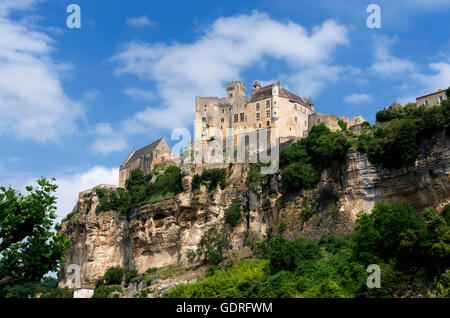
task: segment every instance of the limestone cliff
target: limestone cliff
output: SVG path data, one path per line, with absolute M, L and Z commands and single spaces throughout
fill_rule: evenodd
M 268 228 L 276 228 L 282 220 L 287 224 L 286 234 L 289 238 L 306 237 L 316 239 L 325 234 L 332 235 L 346 234 L 352 231 L 357 213 L 361 211 L 369 213 L 377 201 L 394 202 L 408 201 L 418 210 L 431 206 L 439 209 L 450 202 L 450 155 L 448 139 L 443 137 L 435 145 L 421 148 L 421 153 L 414 165 L 400 169 L 387 169 L 371 164 L 366 155 L 351 149 L 342 165 L 335 163 L 322 174 L 320 182 L 316 188 L 289 195 L 282 195 L 280 189 L 280 174 L 263 177 L 260 186 L 251 192 L 244 183 L 249 166 L 235 165 L 228 171 L 230 184 L 223 190 L 219 189 L 210 194 L 204 187 L 198 192 L 191 192 L 190 181 L 195 170 L 190 167 L 182 167 L 184 192 L 172 198 L 136 209 L 127 216 L 114 211 L 95 213 L 98 200 L 93 190 L 81 192 L 75 210 L 76 216 L 63 222 L 60 233 L 70 236 L 72 246 L 66 251 L 66 264 L 78 264 L 81 268 L 82 283 L 88 283 L 104 274 L 107 268 L 114 266 L 133 268 L 143 272 L 150 267 L 159 267 L 172 264 L 185 264 L 187 251 L 195 248 L 203 233 L 209 228 L 223 223 L 225 209 L 238 197 L 244 204 L 244 210 L 248 212 L 246 220 L 232 232 L 232 243 L 234 247 L 242 246 L 246 235 L 259 239 L 263 238 Z M 61 287 L 66 284 L 64 267 L 61 272 Z

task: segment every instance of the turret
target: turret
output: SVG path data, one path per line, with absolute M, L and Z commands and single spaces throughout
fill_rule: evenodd
M 229 104 L 233 105 L 236 100 L 239 100 L 238 96 L 243 97 L 245 97 L 246 88 L 245 84 L 239 81 L 232 81 L 234 82 L 229 82 L 226 87 L 227 89 L 228 104 Z
M 255 81 L 252 86 L 251 96 L 253 99 L 254 94 L 259 90 L 260 87 L 261 89 L 261 86 L 258 80 L 255 80 Z
M 272 86 L 272 117 L 274 120 L 278 120 L 279 118 L 279 94 L 281 90 L 281 82 L 274 82 Z

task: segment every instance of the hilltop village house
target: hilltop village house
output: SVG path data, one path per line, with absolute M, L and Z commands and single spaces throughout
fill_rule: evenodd
M 419 106 L 431 106 L 440 105 L 443 100 L 447 99 L 446 92 L 446 90 L 439 89 L 438 91 L 433 93 L 429 94 L 419 97 L 416 98 L 416 105 Z

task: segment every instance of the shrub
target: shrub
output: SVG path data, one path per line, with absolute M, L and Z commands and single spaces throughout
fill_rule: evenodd
M 97 288 L 94 289 L 94 293 L 92 298 L 109 298 L 110 295 L 114 292 L 119 291 L 117 292 L 122 292 L 122 291 L 121 287 L 116 285 L 117 286 L 101 286 Z
M 194 175 L 192 182 L 192 188 L 195 190 L 199 189 L 201 183 L 207 185 L 208 191 L 212 191 L 216 189 L 219 184 L 222 189 L 224 189 L 226 185 L 226 169 L 221 169 L 215 168 L 217 169 L 208 169 L 203 171 L 201 175 Z
M 177 194 L 182 191 L 181 176 L 181 171 L 179 167 L 171 166 L 166 169 L 164 173 L 158 174 L 154 183 L 149 183 L 154 176 L 150 175 L 145 176 L 142 170 L 138 169 L 133 170 L 130 177 L 126 182 L 126 190 L 121 188 L 115 190 L 100 188 L 95 189 L 98 197 L 99 203 L 96 211 L 116 211 L 120 213 L 126 214 L 130 213 L 133 209 L 149 203 L 153 203 L 168 196 Z
M 198 244 L 196 253 L 198 258 L 203 260 L 203 262 L 212 265 L 217 265 L 224 260 L 223 254 L 225 251 L 231 248 L 231 243 L 230 243 L 227 230 L 223 227 L 220 231 L 216 227 L 212 227 L 202 235 L 200 242 Z
M 314 168 L 309 164 L 302 162 L 294 162 L 282 171 L 282 184 L 284 188 L 289 191 L 292 191 L 304 189 L 308 189 L 314 187 L 318 182 L 320 178 L 319 174 L 315 172 Z
M 106 283 L 106 284 L 113 285 L 120 285 L 125 272 L 124 269 L 123 269 L 119 267 L 111 267 L 105 272 L 104 277 L 104 279 Z
M 240 210 L 242 203 L 239 199 L 235 199 L 232 203 L 225 211 L 225 223 L 229 225 L 232 229 L 233 228 L 240 224 L 242 220 L 242 214 Z

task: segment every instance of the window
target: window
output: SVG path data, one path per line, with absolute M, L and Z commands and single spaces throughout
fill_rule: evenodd
M 260 113 L 256 113 L 256 120 L 260 120 Z
M 296 124 L 297 122 L 297 117 L 295 115 L 294 120 Z
M 233 94 L 231 92 L 229 97 L 232 98 L 233 96 Z
M 259 111 L 260 109 L 260 105 L 258 102 L 256 105 L 256 111 Z
M 224 123 L 224 118 L 221 118 L 221 123 Z
M 270 110 L 267 110 L 266 113 L 266 118 L 270 118 Z
M 266 107 L 269 108 L 270 106 L 270 100 L 267 100 L 266 103 Z
M 238 114 L 234 114 L 234 122 L 238 122 L 239 118 L 239 115 Z
M 259 124 L 259 128 L 261 128 L 262 127 L 260 122 Z
M 222 109 L 222 113 L 224 113 L 224 109 Z
M 270 124 L 270 121 L 267 121 L 267 125 L 269 128 Z
M 294 104 L 294 110 L 298 111 L 297 110 L 297 106 L 298 105 Z
M 438 102 L 442 102 L 444 100 L 444 96 L 439 96 Z
M 244 113 L 240 113 L 240 120 L 241 122 L 244 121 L 245 117 Z
M 206 122 L 206 117 L 202 117 L 202 122 Z
M 426 100 L 425 102 L 425 106 L 429 106 L 429 100 Z

